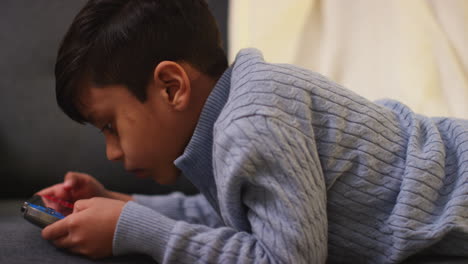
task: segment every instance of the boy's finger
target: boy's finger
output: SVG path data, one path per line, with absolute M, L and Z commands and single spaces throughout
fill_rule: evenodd
M 64 185 L 61 183 L 60 183 L 52 186 L 39 191 L 40 192 L 35 193 L 35 195 L 44 196 L 50 196 L 59 198 L 65 200 L 70 200 L 70 195 L 69 191 L 65 189 Z
M 55 196 L 55 192 L 54 189 L 55 189 L 57 185 L 53 185 L 53 186 L 48 187 L 37 192 L 36 195 L 51 195 Z
M 70 198 L 70 193 L 63 184 L 58 184 L 56 189 L 55 190 L 54 196 L 61 199 L 65 200 L 69 200 Z
M 81 199 L 83 200 L 79 200 L 74 203 L 74 208 L 73 213 L 75 213 L 79 212 L 88 208 L 90 204 L 90 199 Z
M 44 239 L 49 240 L 54 240 L 67 235 L 68 233 L 67 223 L 67 219 L 63 219 L 56 222 L 52 224 L 47 226 L 43 229 L 41 234 Z
M 36 193 L 36 195 L 45 196 L 45 195 L 58 197 L 63 199 L 62 195 L 63 196 L 65 197 L 67 194 L 66 194 L 62 184 L 60 183 L 59 183 L 44 189 L 43 189 Z
M 53 243 L 56 247 L 60 248 L 64 248 L 67 249 L 72 248 L 75 246 L 76 246 L 72 241 L 69 235 L 67 233 L 67 235 L 60 237 L 54 240 L 53 239 Z
M 80 179 L 79 174 L 80 173 L 72 172 L 67 172 L 66 176 L 65 174 L 64 184 L 64 188 L 67 190 L 69 190 L 78 187 Z

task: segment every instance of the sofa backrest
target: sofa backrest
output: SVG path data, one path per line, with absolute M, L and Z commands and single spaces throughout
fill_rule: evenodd
M 82 0 L 1 0 L 0 5 L 0 157 L 0 176 L 2 180 L 0 191 L 0 198 L 27 197 L 42 188 L 62 180 L 65 173 L 70 170 L 87 172 L 93 175 L 105 184 L 108 188 L 124 192 L 155 193 L 163 193 L 175 190 L 192 193 L 196 190 L 184 179 L 172 187 L 159 186 L 150 180 L 139 180 L 125 172 L 121 165 L 106 160 L 103 136 L 94 128 L 74 123 L 60 111 L 55 100 L 55 85 L 53 72 L 57 49 L 62 38 L 73 18 L 86 1 Z M 227 1 L 213 0 L 209 2 L 218 20 L 224 39 L 226 38 Z

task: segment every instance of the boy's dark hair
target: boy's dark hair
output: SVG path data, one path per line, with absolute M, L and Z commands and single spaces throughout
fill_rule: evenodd
M 124 85 L 142 102 L 146 100 L 146 89 L 155 67 L 162 61 L 185 61 L 201 72 L 215 79 L 219 78 L 227 67 L 227 59 L 222 46 L 220 35 L 216 22 L 207 5 L 205 0 L 90 0 L 76 16 L 60 46 L 55 67 L 56 85 L 56 97 L 59 106 L 68 116 L 79 123 L 83 123 L 87 121 L 81 114 L 77 107 L 79 91 L 79 86 L 86 82 L 100 87 L 108 85 Z

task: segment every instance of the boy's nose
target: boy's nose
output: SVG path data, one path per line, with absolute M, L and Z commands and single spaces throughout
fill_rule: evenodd
M 114 139 L 109 139 L 111 140 L 106 140 L 106 155 L 109 161 L 119 161 L 123 159 L 123 152 L 118 141 Z

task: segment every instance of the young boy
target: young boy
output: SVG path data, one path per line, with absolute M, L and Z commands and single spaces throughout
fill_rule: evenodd
M 57 101 L 63 111 L 75 121 L 90 123 L 104 132 L 108 159 L 123 162 L 128 170 L 163 184 L 171 183 L 181 174 L 191 180 L 202 194 L 190 197 L 177 193 L 166 196 L 128 195 L 109 191 L 89 175 L 71 172 L 66 175 L 64 182 L 38 192 L 76 201 L 74 213 L 44 229 L 41 235 L 59 247 L 95 258 L 132 253 L 148 254 L 161 263 L 350 263 L 397 263 L 416 253 L 468 256 L 468 149 L 468 121 L 443 118 L 428 118 L 415 114 L 399 102 L 387 101 L 375 105 L 317 74 L 289 65 L 275 65 L 264 62 L 259 51 L 251 49 L 241 51 L 232 66 L 228 67 L 214 20 L 203 0 L 91 0 L 76 17 L 61 45 L 56 65 Z

